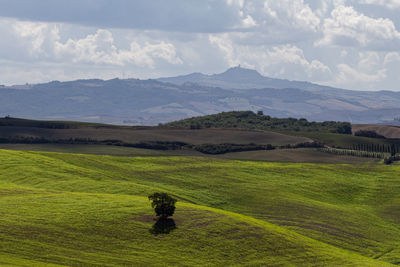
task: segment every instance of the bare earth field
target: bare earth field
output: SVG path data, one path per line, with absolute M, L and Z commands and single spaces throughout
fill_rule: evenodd
M 387 138 L 400 139 L 400 127 L 394 126 L 381 125 L 367 124 L 355 124 L 357 125 L 352 125 L 352 129 L 353 133 L 358 132 L 356 131 L 363 130 L 374 131 L 379 134 L 386 137 Z
M 307 142 L 312 140 L 306 137 L 288 135 L 279 133 L 263 131 L 236 129 L 200 129 L 196 130 L 186 129 L 155 128 L 149 127 L 85 127 L 74 129 L 54 129 L 30 127 L 2 126 L 0 130 L 0 137 L 11 137 L 15 136 L 28 137 L 42 137 L 48 139 L 90 138 L 97 140 L 118 140 L 131 143 L 150 141 L 178 141 L 193 144 L 199 144 L 210 143 L 212 144 L 231 143 L 243 144 L 250 143 L 280 145 L 293 144 Z

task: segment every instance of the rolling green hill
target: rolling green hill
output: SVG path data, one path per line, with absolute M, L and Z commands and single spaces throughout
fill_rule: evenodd
M 159 265 L 163 264 L 210 265 L 228 265 L 237 264 L 248 265 L 383 266 L 390 263 L 400 263 L 400 215 L 397 211 L 400 205 L 399 166 L 307 164 L 253 162 L 184 157 L 140 157 L 134 158 L 90 155 L 0 150 L 0 263 L 30 266 L 47 264 L 72 265 Z M 167 191 L 179 199 L 177 213 L 174 217 L 176 228 L 168 234 L 155 234 L 153 216 L 146 196 L 155 191 Z
M 224 112 L 217 114 L 190 118 L 165 124 L 165 127 L 180 128 L 192 128 L 199 129 L 218 128 L 223 129 L 227 127 L 231 128 L 246 129 L 255 129 L 285 134 L 291 136 L 296 136 L 306 138 L 332 146 L 343 148 L 350 148 L 355 145 L 382 145 L 389 146 L 393 144 L 400 148 L 400 139 L 381 139 L 356 136 L 352 135 L 352 125 L 346 122 L 336 122 L 332 121 L 320 122 L 309 122 L 305 119 L 285 118 L 272 118 L 272 117 L 254 113 L 250 111 L 234 111 L 232 112 Z M 383 133 L 387 133 L 388 137 L 395 137 L 399 128 L 394 127 L 375 125 L 369 125 L 366 129 L 370 129 L 379 131 Z M 364 129 L 359 125 L 355 125 L 353 131 Z
M 266 116 L 261 113 L 255 113 L 251 111 L 232 111 L 230 112 L 224 112 L 216 114 L 196 117 L 186 119 L 165 124 L 165 126 L 170 127 L 193 128 L 231 128 L 254 129 L 280 131 L 291 131 L 296 132 L 300 131 L 305 132 L 323 132 L 328 133 L 351 134 L 351 124 L 346 122 L 336 122 L 332 121 L 318 122 L 310 122 L 305 119 L 287 118 L 274 118 L 270 116 Z

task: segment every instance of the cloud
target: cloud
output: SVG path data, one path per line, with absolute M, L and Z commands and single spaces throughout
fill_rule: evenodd
M 194 0 L 172 0 L 168 1 L 160 0 L 145 1 L 137 0 L 70 0 L 66 2 L 62 0 L 42 0 L 38 1 L 26 0 L 0 0 L 0 16 L 32 21 L 70 23 L 99 28 L 117 28 L 151 30 L 158 30 L 171 32 L 204 33 L 235 32 L 252 31 L 256 28 L 269 32 L 280 32 L 294 28 L 302 32 L 317 32 L 321 20 L 303 0 L 283 0 L 279 1 L 269 0 L 206 0 L 202 1 Z
M 273 0 L 265 0 L 263 9 L 266 15 L 274 22 L 280 25 L 283 25 L 292 29 L 301 29 L 306 31 L 310 31 L 314 32 L 318 31 L 320 23 L 320 19 L 313 11 L 308 4 L 307 4 L 302 0 L 283 0 L 279 1 Z
M 341 63 L 336 66 L 337 70 L 335 76 L 334 83 L 338 86 L 343 86 L 345 85 L 355 87 L 358 89 L 364 89 L 371 90 L 376 89 L 377 84 L 386 80 L 391 73 L 388 70 L 383 63 L 380 54 L 377 52 L 360 52 L 358 56 L 358 63 L 351 65 L 345 63 Z
M 45 23 L 15 21 L 12 28 L 17 36 L 18 36 L 21 42 L 23 42 L 25 47 L 29 53 L 32 58 L 38 58 L 43 56 L 47 56 L 47 57 L 52 55 L 52 48 L 55 43 L 60 39 L 58 27 L 54 25 L 49 25 Z
M 164 41 L 152 42 L 145 42 L 141 44 L 137 41 L 131 41 L 129 49 L 122 49 L 118 47 L 110 30 L 99 29 L 93 34 L 89 34 L 83 38 L 77 39 L 70 38 L 66 41 L 62 43 L 59 28 L 56 24 L 52 24 L 33 22 L 27 22 L 15 21 L 13 24 L 14 35 L 18 37 L 16 41 L 22 44 L 21 46 L 28 52 L 31 59 L 36 59 L 40 61 L 100 64 L 107 64 L 121 66 L 132 64 L 145 67 L 154 68 L 157 61 L 164 61 L 173 64 L 182 64 L 182 60 L 177 56 L 176 47 L 172 44 Z
M 331 17 L 324 20 L 323 33 L 323 38 L 315 43 L 319 46 L 331 45 L 344 46 L 355 46 L 375 50 L 396 50 L 400 44 L 400 34 L 391 20 L 386 18 L 379 18 L 377 19 L 369 17 L 357 12 L 352 6 L 337 6 L 331 13 Z
M 216 46 L 223 54 L 227 66 L 234 66 L 240 64 L 246 67 L 259 69 L 263 74 L 275 77 L 290 77 L 293 79 L 299 79 L 304 80 L 304 77 L 322 79 L 327 79 L 331 74 L 330 68 L 318 60 L 307 60 L 302 49 L 290 44 L 275 46 L 269 48 L 265 46 L 250 46 L 234 44 L 229 37 L 229 34 L 222 34 L 218 35 L 209 35 L 210 43 Z
M 362 84 L 374 82 L 378 82 L 386 78 L 386 71 L 385 69 L 381 69 L 377 72 L 371 73 L 366 73 L 362 72 L 357 69 L 350 66 L 346 64 L 339 64 L 337 67 L 339 72 L 338 73 L 336 77 L 336 82 L 339 84 L 358 83 L 362 83 Z
M 383 6 L 390 9 L 395 9 L 400 8 L 400 0 L 361 0 L 360 3 L 360 4 L 364 4 L 375 5 Z
M 373 52 L 369 51 L 367 52 L 360 52 L 359 55 L 360 60 L 359 61 L 357 67 L 358 70 L 363 71 L 369 72 L 373 72 L 378 68 L 380 67 L 381 63 L 381 59 L 378 53 L 377 52 Z
M 230 5 L 224 0 L 213 1 L 207 0 L 203 1 L 193 0 L 171 0 L 167 1 L 161 0 L 144 1 L 140 0 L 44 0 L 37 1 L 26 0 L 0 0 L 0 16 L 17 18 L 23 20 L 71 23 L 100 28 L 127 28 L 189 32 L 217 32 L 229 30 L 240 24 L 241 18 L 236 5 Z
M 242 24 L 244 28 L 252 28 L 256 26 L 257 26 L 257 24 L 253 18 L 249 15 L 248 14 L 246 18 L 242 20 Z
M 90 65 L 71 65 L 67 63 L 60 63 L 56 62 L 52 63 L 46 62 L 25 62 L 21 63 L 12 61 L 0 60 L 0 64 L 3 66 L 0 70 L 0 84 L 23 84 L 28 83 L 32 84 L 37 83 L 48 82 L 54 80 L 58 80 L 67 81 L 79 79 L 88 79 L 95 78 L 110 79 L 121 76 L 121 69 L 110 68 L 110 66 Z
M 203 0 L 158 0 L 150 1 L 128 0 L 12 0 L 0 0 L 0 61 L 3 65 L 0 71 L 0 83 L 41 82 L 56 79 L 65 80 L 92 77 L 108 79 L 116 76 L 123 77 L 154 78 L 194 72 L 217 73 L 237 64 L 257 70 L 267 76 L 297 80 L 306 80 L 350 88 L 393 89 L 398 90 L 400 61 L 400 34 L 396 27 L 400 23 L 396 11 L 399 6 L 399 0 Z
M 63 59 L 63 60 L 70 59 L 75 62 L 118 65 L 133 64 L 154 68 L 155 63 L 155 59 L 160 59 L 172 64 L 182 64 L 182 60 L 176 55 L 176 50 L 173 44 L 164 42 L 154 43 L 156 44 L 146 43 L 142 45 L 135 41 L 130 44 L 130 50 L 117 49 L 114 39 L 111 32 L 107 30 L 97 30 L 96 34 L 91 34 L 82 39 L 76 40 L 69 39 L 66 43 L 55 42 L 55 57 Z
M 387 65 L 391 63 L 400 63 L 400 53 L 396 52 L 390 52 L 386 54 L 384 60 L 384 65 Z

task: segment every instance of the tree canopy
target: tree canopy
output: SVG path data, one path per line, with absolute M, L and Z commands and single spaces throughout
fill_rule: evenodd
M 346 134 L 351 134 L 351 124 L 347 122 L 337 122 L 333 121 L 317 122 L 310 122 L 303 118 L 298 119 L 294 118 L 275 118 L 265 115 L 261 112 L 255 113 L 251 111 L 232 111 L 230 112 L 223 112 L 218 114 L 196 117 L 168 123 L 163 126 L 167 127 L 188 128 L 194 129 L 209 128 L 238 128 L 251 129 L 268 130 L 285 131 L 322 132 Z
M 162 193 L 156 192 L 149 196 L 148 198 L 152 201 L 151 205 L 152 207 L 155 211 L 156 215 L 161 217 L 166 218 L 173 215 L 175 210 L 175 205 L 177 201 L 177 200 L 166 193 Z

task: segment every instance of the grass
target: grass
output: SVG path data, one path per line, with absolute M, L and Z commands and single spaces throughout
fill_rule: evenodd
M 220 156 L 220 158 L 228 159 L 245 160 L 262 161 L 281 162 L 304 163 L 318 163 L 341 164 L 360 164 L 370 162 L 379 162 L 379 160 L 370 158 L 365 158 L 352 156 L 340 155 L 334 155 L 320 151 L 316 149 L 310 148 L 301 148 L 297 149 L 281 149 L 271 150 L 255 151 L 251 151 L 232 153 L 228 153 Z
M 119 146 L 101 145 L 87 145 L 75 144 L 71 145 L 67 144 L 0 144 L 0 149 L 14 150 L 21 151 L 45 151 L 50 152 L 71 153 L 92 154 L 103 155 L 126 156 L 160 156 L 167 155 L 171 156 L 176 155 L 193 155 L 194 151 L 183 151 L 179 150 L 175 151 L 165 151 L 161 150 L 145 149 L 130 147 Z M 196 155 L 200 155 L 200 153 L 196 153 Z
M 253 265 L 327 265 L 380 266 L 389 263 L 400 263 L 400 189 L 399 166 L 387 166 L 374 164 L 348 165 L 276 163 L 224 160 L 194 157 L 138 157 L 134 158 L 90 155 L 0 150 L 0 256 L 3 264 L 31 265 L 35 262 L 68 265 L 159 265 L 163 264 L 216 265 L 246 264 Z M 154 223 L 149 203 L 144 197 L 159 190 L 169 192 L 180 200 L 175 218 L 177 228 L 168 235 L 154 235 L 149 231 Z
M 197 265 L 237 265 L 244 264 L 253 265 L 270 263 L 276 265 L 314 265 L 334 263 L 346 264 L 355 263 L 373 266 L 374 261 L 334 248 L 299 235 L 295 233 L 255 219 L 223 211 L 182 203 L 178 205 L 178 210 L 174 218 L 178 227 L 168 235 L 155 235 L 149 231 L 154 223 L 147 199 L 140 197 L 119 195 L 99 194 L 49 192 L 37 190 L 20 190 L 14 192 L 8 189 L 2 189 L 2 206 L 6 205 L 7 219 L 0 222 L 0 228 L 3 248 L 1 253 L 9 257 L 1 260 L 3 264 L 10 264 L 33 261 L 40 264 L 47 263 L 73 266 L 84 265 L 120 266 L 127 265 L 170 265 L 183 264 L 188 266 Z
M 239 152 L 216 155 L 212 155 L 204 154 L 194 150 L 170 150 L 164 151 L 160 150 L 146 149 L 119 146 L 97 145 L 86 145 L 48 144 L 0 144 L 0 149 L 16 150 L 21 151 L 40 151 L 53 152 L 70 153 L 93 154 L 101 155 L 122 156 L 185 156 L 208 157 L 220 159 L 250 160 L 261 161 L 284 162 L 313 163 L 329 163 L 342 164 L 346 163 L 357 164 L 369 162 L 379 162 L 379 160 L 370 158 L 340 155 L 335 155 L 330 153 L 326 153 L 313 148 L 285 149 L 268 150 Z

